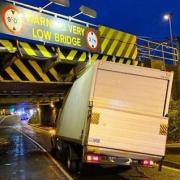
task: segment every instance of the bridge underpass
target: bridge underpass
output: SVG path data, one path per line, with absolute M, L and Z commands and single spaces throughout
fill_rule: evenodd
M 0 84 L 0 105 L 5 104 L 20 103 L 24 102 L 35 103 L 43 103 L 58 100 L 61 98 L 63 98 L 64 95 L 71 86 L 72 84 L 72 82 L 59 82 L 53 83 L 39 82 L 21 82 L 5 81 L 1 81 Z
M 28 110 L 28 114 L 30 109 L 35 109 L 36 114 L 34 114 L 33 118 L 32 123 L 34 122 L 43 125 L 54 125 L 62 100 L 64 96 L 73 83 L 69 82 L 58 82 L 54 83 L 36 82 L 18 82 L 2 81 L 4 82 L 0 82 L 0 109 L 7 109 L 7 113 L 9 108 L 13 105 L 15 110 L 16 108 L 16 112 L 17 114 L 19 108 L 17 108 L 21 105 L 21 110 L 23 107 L 23 112 L 27 112 L 26 110 L 24 111 L 24 105 L 20 104 L 26 103 L 26 109 L 29 109 Z M 35 108 L 30 108 L 32 106 Z
M 64 47 L 54 46 L 24 42 L 12 40 L 0 39 L 0 104 L 5 105 L 25 102 L 37 104 L 47 104 L 51 102 L 59 102 L 67 91 L 71 86 L 76 76 L 84 67 L 89 60 L 93 63 L 97 60 L 107 61 L 111 61 L 122 64 L 126 64 L 138 66 L 142 66 L 145 64 L 138 59 L 139 49 L 136 36 L 126 33 L 102 26 L 100 26 L 99 29 L 101 41 L 101 53 L 92 53 Z M 154 55 L 149 53 L 147 59 L 153 59 Z M 146 46 L 147 50 L 152 49 Z
M 49 58 L 42 55 L 34 57 L 32 54 L 27 55 L 23 55 L 17 50 L 18 48 L 14 44 L 14 42 L 3 40 L 3 46 L 0 50 L 0 109 L 7 108 L 11 105 L 17 105 L 21 103 L 28 103 L 37 107 L 42 110 L 39 114 L 39 123 L 43 122 L 43 117 L 45 117 L 46 121 L 51 121 L 52 117 L 52 113 L 55 109 L 59 109 L 59 105 L 67 91 L 71 87 L 74 76 L 75 67 L 77 66 L 77 63 L 62 63 L 59 61 L 58 63 L 54 63 L 55 59 L 53 57 L 55 56 L 57 60 L 56 54 L 52 54 Z M 50 54 L 50 51 L 43 46 L 43 53 Z M 26 49 L 28 53 L 32 53 L 35 49 Z M 51 103 L 54 103 L 53 108 L 49 107 Z M 45 111 L 42 109 L 46 109 Z
M 102 49 L 101 53 L 92 53 L 69 48 L 46 45 L 12 40 L 0 39 L 0 104 L 5 105 L 25 102 L 37 104 L 47 104 L 51 102 L 59 102 L 70 87 L 78 72 L 80 72 L 90 59 L 93 64 L 96 60 L 111 61 L 127 64 L 140 65 L 141 63 L 136 60 L 137 53 L 136 42 L 136 36 L 130 34 L 107 28 L 103 26 L 99 28 L 102 42 Z M 117 35 L 117 40 L 112 38 Z M 113 35 L 111 38 L 110 34 Z

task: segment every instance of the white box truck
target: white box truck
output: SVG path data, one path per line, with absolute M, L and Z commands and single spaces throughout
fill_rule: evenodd
M 71 170 L 75 169 L 80 161 L 84 163 L 109 164 L 128 165 L 135 163 L 151 166 L 153 162 L 161 162 L 165 154 L 168 125 L 168 117 L 167 117 L 173 78 L 173 72 L 167 72 L 149 68 L 126 65 L 110 62 L 104 62 L 100 61 L 84 70 L 86 71 L 76 79 L 65 100 L 61 111 L 57 120 L 56 134 L 51 137 L 52 143 L 53 151 L 58 150 L 62 157 L 66 158 L 67 165 Z

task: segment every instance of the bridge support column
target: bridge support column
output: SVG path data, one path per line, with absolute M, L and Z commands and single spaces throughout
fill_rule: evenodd
M 54 106 L 48 105 L 50 104 L 46 105 L 40 105 L 40 113 L 41 125 L 44 126 L 51 126 L 55 127 L 56 121 L 58 114 L 60 106 L 59 103 L 55 103 L 55 104 L 52 105 Z

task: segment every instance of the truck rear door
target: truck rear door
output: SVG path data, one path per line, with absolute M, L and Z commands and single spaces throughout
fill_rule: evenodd
M 93 102 L 93 107 L 88 140 L 88 146 L 101 147 L 109 149 L 119 150 L 163 156 L 165 152 L 165 147 L 167 135 L 168 119 L 164 116 L 167 114 L 173 75 L 172 73 L 148 68 L 123 65 L 118 65 L 120 64 L 106 62 L 97 64 L 97 71 L 94 80 L 94 84 L 91 95 L 91 99 Z

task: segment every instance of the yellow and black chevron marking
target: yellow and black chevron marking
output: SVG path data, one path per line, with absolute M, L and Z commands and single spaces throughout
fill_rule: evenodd
M 125 58 L 131 59 L 135 60 L 137 57 L 137 45 L 136 47 L 137 38 L 135 35 L 131 35 L 131 34 L 120 31 L 103 26 L 101 26 L 99 27 L 101 42 L 101 53 L 108 55 Z
M 52 57 L 56 56 L 55 48 L 54 47 L 46 46 L 38 44 L 32 44 L 25 42 L 19 42 L 19 45 L 22 55 L 26 55 L 30 57 L 48 58 L 52 58 Z M 87 60 L 88 58 L 88 53 L 70 49 L 69 49 L 64 48 L 60 49 L 60 57 L 59 55 L 60 60 L 69 61 L 77 61 L 82 62 Z M 16 43 L 8 40 L 0 40 L 0 47 L 3 47 L 7 49 L 9 51 L 7 52 L 13 53 L 17 51 Z
M 103 27 L 103 26 L 100 28 L 102 37 L 103 37 L 107 34 L 106 39 L 105 37 L 102 43 L 102 54 L 98 54 L 94 53 L 91 54 L 92 59 L 92 63 L 98 59 L 99 60 L 108 61 L 106 60 L 118 62 L 123 60 L 123 64 L 127 59 L 129 59 L 127 63 L 124 64 L 130 64 L 139 65 L 139 63 L 135 63 L 135 64 L 130 62 L 131 60 L 135 60 L 137 55 L 136 48 L 133 44 L 136 40 L 136 36 L 121 32 L 111 29 L 110 33 L 107 32 L 109 32 L 109 28 Z M 51 58 L 55 56 L 56 56 L 55 48 L 38 44 L 30 44 L 26 42 L 19 42 L 19 46 L 22 54 L 24 55 L 28 55 L 29 59 L 33 59 L 33 57 L 45 58 Z M 86 52 L 70 49 L 65 48 L 61 48 L 60 51 L 60 56 L 59 54 L 60 61 L 69 62 L 83 62 L 88 60 L 88 52 Z M 7 49 L 10 53 L 15 52 L 17 51 L 16 44 L 15 42 L 12 42 L 8 40 L 0 40 L 0 47 L 3 47 Z M 112 32 L 113 32 L 117 33 L 116 38 L 117 39 L 123 39 L 119 37 L 123 37 L 125 39 L 122 43 L 120 40 L 115 40 L 112 43 L 112 39 L 107 39 L 111 37 L 113 37 Z M 111 46 L 107 53 L 105 53 L 109 46 Z M 113 52 L 113 47 L 117 47 L 114 50 Z M 117 53 L 111 53 L 116 51 L 117 49 Z M 129 41 L 132 39 L 134 41 Z M 116 60 L 113 59 L 116 58 Z
M 60 59 L 63 61 L 68 61 L 73 62 L 71 61 L 79 62 L 83 62 L 88 60 L 88 53 L 86 52 L 79 51 L 77 50 L 67 49 L 63 48 L 65 49 L 61 49 L 60 55 Z
M 39 81 L 48 82 L 56 82 L 61 81 L 60 75 L 58 73 L 55 68 L 52 68 L 48 71 L 50 72 L 44 73 L 42 70 L 41 64 L 38 62 L 30 60 L 21 60 L 17 58 L 13 64 L 5 69 L 0 71 L 0 80 L 5 80 L 24 81 L 28 81 L 35 82 Z
M 151 59 L 150 64 L 151 62 L 151 68 L 163 70 L 165 69 L 165 62 L 159 59 Z
M 100 114 L 98 113 L 93 112 L 91 116 L 91 123 L 94 124 L 99 124 Z
M 9 53 L 15 53 L 17 49 L 15 46 L 15 44 L 14 44 L 8 40 L 1 40 L 0 38 L 0 47 L 4 47 Z
M 94 63 L 98 60 L 107 61 L 111 61 L 122 64 L 132 65 L 139 66 L 143 66 L 143 63 L 140 61 L 135 60 L 126 58 L 112 56 L 102 55 L 96 54 L 92 54 L 91 58 L 91 62 Z
M 168 132 L 168 126 L 165 124 L 160 124 L 160 129 L 159 134 L 161 135 L 165 135 L 166 136 Z
M 54 82 L 62 80 L 59 74 L 59 68 L 53 67 L 46 73 L 43 72 L 42 67 L 42 61 L 36 61 L 33 59 L 34 57 L 47 58 L 55 57 L 56 53 L 55 48 L 38 44 L 30 44 L 26 42 L 19 42 L 19 48 L 22 55 L 26 55 L 29 57 L 25 59 L 21 58 L 16 58 L 12 65 L 0 71 L 0 80 L 4 80 L 25 81 L 31 81 L 36 82 L 34 81 Z M 91 62 L 93 63 L 98 60 L 107 61 L 112 61 L 123 64 L 127 64 L 131 65 L 142 66 L 141 61 L 136 61 L 131 57 L 135 57 L 134 52 L 129 50 L 124 53 L 125 51 L 120 48 L 117 52 L 121 54 L 121 56 L 112 56 L 110 52 L 113 47 L 110 47 L 107 54 L 110 55 L 92 53 L 91 56 Z M 88 52 L 84 52 L 66 48 L 62 48 L 59 55 L 60 61 L 69 62 L 80 62 L 87 61 L 89 57 Z M 14 53 L 18 52 L 17 45 L 15 41 L 4 40 L 0 40 L 0 47 L 2 47 L 2 50 L 6 49 L 10 53 Z M 103 36 L 109 31 L 105 29 L 101 31 Z M 104 46 L 106 43 L 108 48 L 109 39 L 105 39 Z M 128 37 L 132 37 L 129 39 L 136 39 L 132 35 L 128 35 Z M 118 36 L 124 36 L 119 32 L 116 38 L 118 39 Z M 113 37 L 112 32 L 106 37 Z M 124 37 L 125 40 L 129 42 L 127 37 Z M 117 44 L 120 42 L 113 42 L 112 44 Z M 122 48 L 126 49 L 126 46 L 122 46 Z M 104 48 L 104 52 L 105 52 L 107 48 Z M 130 57 L 132 58 L 124 58 L 126 57 Z M 124 57 L 120 57 L 123 55 Z M 122 51 L 122 53 L 119 52 Z
M 50 47 L 38 44 L 30 44 L 26 42 L 19 42 L 19 44 L 21 51 L 22 55 L 27 55 L 31 57 L 50 58 L 54 56 L 55 56 L 55 54 L 54 50 Z

